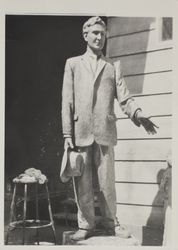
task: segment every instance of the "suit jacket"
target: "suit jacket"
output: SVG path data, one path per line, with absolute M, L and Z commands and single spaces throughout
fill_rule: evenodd
M 125 85 L 125 83 L 121 72 L 120 61 L 112 63 L 110 59 L 107 59 L 103 56 L 101 56 L 95 76 L 93 76 L 88 58 L 87 51 L 85 54 L 77 57 L 69 58 L 66 62 L 63 82 L 62 101 L 62 120 L 63 134 L 72 136 L 76 146 L 87 146 L 92 144 L 95 140 L 98 144 L 105 145 L 116 145 L 117 141 L 116 124 L 116 117 L 114 113 L 114 99 L 116 97 L 124 113 L 127 114 L 138 126 L 138 124 L 134 117 L 135 112 L 139 108 L 129 94 L 129 92 Z

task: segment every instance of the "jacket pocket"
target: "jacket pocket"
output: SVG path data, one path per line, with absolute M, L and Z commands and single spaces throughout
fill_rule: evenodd
M 117 119 L 115 114 L 108 114 L 107 117 L 109 121 L 116 121 Z
M 78 114 L 74 114 L 73 120 L 76 121 L 78 120 Z

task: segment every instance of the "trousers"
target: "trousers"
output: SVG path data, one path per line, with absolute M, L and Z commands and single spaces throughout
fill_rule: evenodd
M 102 218 L 102 223 L 104 227 L 111 228 L 115 227 L 116 221 L 116 198 L 115 181 L 114 158 L 114 151 L 113 146 L 106 146 L 100 145 L 95 142 L 91 146 L 83 147 L 79 147 L 77 150 L 83 154 L 84 161 L 84 165 L 81 177 L 75 177 L 74 182 L 75 187 L 76 191 L 76 198 L 78 210 L 77 219 L 78 217 L 78 227 L 82 229 L 94 229 L 96 225 L 95 220 L 95 203 L 94 205 L 95 191 L 100 205 L 100 209 Z

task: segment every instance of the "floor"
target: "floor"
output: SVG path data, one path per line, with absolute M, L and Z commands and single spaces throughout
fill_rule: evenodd
M 162 246 L 163 230 L 160 228 L 156 228 L 137 226 L 131 226 L 127 225 L 127 227 L 132 234 L 132 238 L 126 241 L 122 240 L 117 237 L 103 236 L 102 233 L 97 233 L 97 236 L 91 238 L 83 242 L 80 242 L 81 245 L 122 245 L 126 245 L 137 244 L 143 246 Z M 72 231 L 73 232 L 77 230 L 76 213 L 71 218 L 67 220 L 62 219 L 66 216 L 61 217 L 54 214 L 54 220 L 56 235 L 56 244 L 59 245 L 66 244 L 65 239 L 64 240 L 65 235 Z M 40 245 L 54 245 L 53 236 L 51 226 L 46 228 L 41 228 L 39 231 L 39 235 Z M 8 245 L 22 245 L 22 229 L 16 229 L 10 231 L 9 241 Z M 26 229 L 25 245 L 32 245 L 36 244 L 36 229 Z M 9 215 L 10 209 L 11 197 L 6 199 L 5 206 L 6 207 L 5 212 L 5 220 L 4 224 L 5 226 L 5 230 L 4 237 L 6 237 L 9 221 Z M 40 208 L 43 208 L 43 204 L 41 204 Z M 32 214 L 34 211 L 32 208 Z
M 162 246 L 162 237 L 163 233 L 161 229 L 152 228 L 135 226 L 127 226 L 130 231 L 131 231 L 133 236 L 131 240 L 124 241 L 115 237 L 103 236 L 100 234 L 85 241 L 79 245 L 101 245 L 101 241 L 103 245 L 130 245 L 136 242 L 136 245 L 148 246 Z M 76 222 L 70 222 L 68 226 L 64 220 L 55 220 L 56 242 L 57 245 L 62 245 L 63 243 L 70 244 L 64 242 L 63 238 L 66 232 L 76 231 L 77 227 Z M 47 228 L 39 229 L 40 245 L 54 245 L 53 236 L 52 231 L 50 227 Z M 9 245 L 22 245 L 22 229 L 15 229 L 10 232 Z M 34 245 L 36 241 L 36 229 L 27 229 L 26 232 L 26 237 L 25 245 Z M 7 223 L 5 226 L 5 236 L 6 236 L 8 225 Z

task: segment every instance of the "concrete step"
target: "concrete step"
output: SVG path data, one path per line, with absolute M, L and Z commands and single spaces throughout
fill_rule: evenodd
M 99 246 L 103 245 L 120 246 L 141 246 L 141 245 L 138 239 L 137 239 L 133 236 L 127 239 L 120 238 L 116 236 L 105 236 L 101 235 L 93 236 L 85 240 L 79 241 L 73 241 L 70 239 L 71 235 L 75 233 L 75 231 L 66 231 L 64 232 L 63 233 L 63 240 L 62 244 L 65 245 L 90 245 Z

